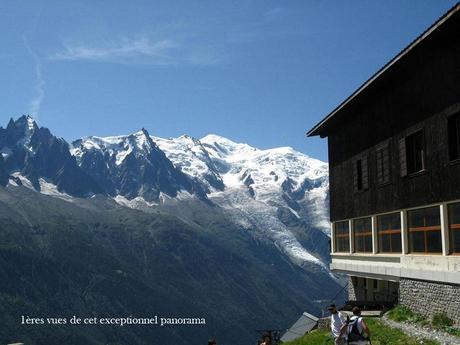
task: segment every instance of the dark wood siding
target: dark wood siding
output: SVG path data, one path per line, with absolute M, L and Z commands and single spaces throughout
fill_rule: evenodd
M 460 164 L 453 164 L 449 160 L 447 121 L 448 116 L 460 111 L 460 29 L 460 18 L 457 14 L 446 26 L 433 33 L 431 37 L 408 53 L 404 60 L 395 64 L 348 106 L 329 126 L 327 135 L 329 148 L 331 217 L 332 221 L 363 216 L 438 202 L 460 199 Z M 423 129 L 424 143 L 424 162 L 427 170 L 408 176 L 404 139 L 407 135 Z M 380 183 L 376 151 L 382 142 L 387 142 L 389 150 L 389 183 Z M 354 178 L 354 163 L 358 155 L 367 157 L 367 188 L 356 192 Z

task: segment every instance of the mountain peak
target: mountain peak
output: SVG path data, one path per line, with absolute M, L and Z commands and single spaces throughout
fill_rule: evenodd
M 130 138 L 135 138 L 133 143 L 135 148 L 136 147 L 141 150 L 145 150 L 149 151 L 153 148 L 157 146 L 150 136 L 149 132 L 143 127 L 141 127 L 143 128 L 139 131 L 127 137 Z
M 149 137 L 149 133 L 148 133 L 147 129 L 144 128 L 146 127 L 142 127 L 140 131 L 137 133 L 142 134 L 148 137 Z
M 207 143 L 223 143 L 232 145 L 236 145 L 239 144 L 235 142 L 222 136 L 221 136 L 214 134 L 209 134 L 200 139 L 200 141 Z
M 28 129 L 29 130 L 37 129 L 38 127 L 35 120 L 29 115 L 23 115 L 21 116 L 15 120 L 11 117 L 8 123 L 7 128 L 17 128 L 24 127 Z
M 32 136 L 38 128 L 38 127 L 34 119 L 29 115 L 23 115 L 15 120 L 11 118 L 6 128 L 6 129 L 10 134 L 10 145 L 29 146 L 30 142 Z
M 201 143 L 200 139 L 196 138 L 196 137 L 185 134 L 183 134 L 177 138 L 177 140 L 182 141 L 188 143 L 189 143 L 192 145 L 201 145 Z M 173 138 L 172 140 L 174 140 Z

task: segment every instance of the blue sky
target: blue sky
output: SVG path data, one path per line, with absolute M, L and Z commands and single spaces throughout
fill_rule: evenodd
M 9 118 L 27 114 L 35 116 L 40 125 L 50 128 L 53 133 L 70 141 L 86 135 L 109 135 L 128 134 L 145 126 L 153 136 L 172 137 L 184 134 L 200 137 L 212 133 L 262 148 L 291 146 L 314 157 L 327 160 L 326 140 L 306 138 L 305 133 L 379 68 L 456 3 L 448 0 L 376 1 L 321 1 L 317 0 L 255 1 L 190 1 L 120 1 L 49 1 L 1 0 L 0 5 L 0 96 L 0 125 L 5 126 Z

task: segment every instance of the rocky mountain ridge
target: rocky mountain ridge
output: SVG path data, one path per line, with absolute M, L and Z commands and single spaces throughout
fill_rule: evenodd
M 65 140 L 52 135 L 48 129 L 41 127 L 29 116 L 23 116 L 15 121 L 11 119 L 6 128 L 0 128 L 0 183 L 5 186 L 12 185 L 22 185 L 43 193 L 67 199 L 74 197 L 87 198 L 99 194 L 112 198 L 122 205 L 145 210 L 154 207 L 162 207 L 166 200 L 178 201 L 188 199 L 211 204 L 227 210 L 236 223 L 271 241 L 296 264 L 313 263 L 321 266 L 327 270 L 327 257 L 325 253 L 319 255 L 314 244 L 302 242 L 303 232 L 295 233 L 289 227 L 295 226 L 310 231 L 328 233 L 328 171 L 327 164 L 298 152 L 289 147 L 262 150 L 215 135 L 208 135 L 200 140 L 186 135 L 167 139 L 151 136 L 145 128 L 130 135 L 107 137 L 91 136 L 76 140 L 69 145 Z

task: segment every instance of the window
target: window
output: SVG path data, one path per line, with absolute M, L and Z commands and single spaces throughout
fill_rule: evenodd
M 453 115 L 448 118 L 448 136 L 449 156 L 449 160 L 455 160 L 460 159 L 460 113 L 456 113 L 458 114 Z
M 347 221 L 343 221 L 339 222 L 336 222 L 334 225 L 335 250 L 337 252 L 349 252 L 350 250 L 349 233 L 349 222 Z
M 353 163 L 354 167 L 353 175 L 354 179 L 354 189 L 355 191 L 359 191 L 364 190 L 368 188 L 368 170 L 367 157 L 363 156 L 358 158 L 354 159 Z
M 356 190 L 361 190 L 363 189 L 362 176 L 363 178 L 362 165 L 362 160 L 360 159 L 356 161 Z
M 440 210 L 438 206 L 426 208 L 408 211 L 408 224 L 409 236 L 410 252 L 415 253 L 442 253 L 441 227 L 440 224 Z
M 456 203 L 448 205 L 449 224 L 450 242 L 450 252 L 454 254 L 460 254 L 460 203 Z
M 389 149 L 388 145 L 386 145 L 381 147 L 376 150 L 377 177 L 377 183 L 380 184 L 384 184 L 389 182 L 390 180 L 390 168 Z
M 422 130 L 420 130 L 400 140 L 399 144 L 401 176 L 405 176 L 421 171 L 425 169 L 424 135 Z
M 374 290 L 377 290 L 378 288 L 378 280 L 374 279 L 373 282 L 373 286 Z
M 391 214 L 383 215 L 377 217 L 377 224 L 378 244 L 379 252 L 384 253 L 402 253 L 401 234 L 401 218 L 399 213 L 393 213 Z
M 371 218 L 370 217 L 364 218 L 354 220 L 353 224 L 354 234 L 354 248 L 355 252 L 359 252 L 368 253 L 372 252 L 372 227 Z

